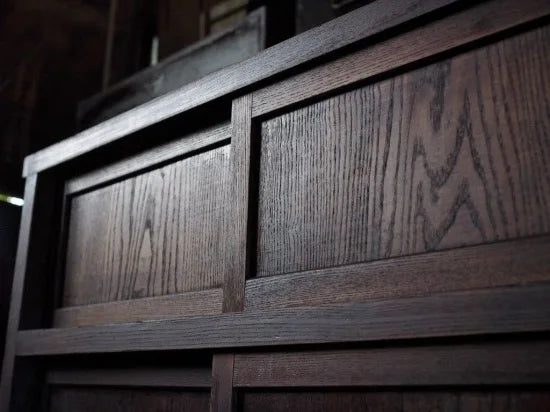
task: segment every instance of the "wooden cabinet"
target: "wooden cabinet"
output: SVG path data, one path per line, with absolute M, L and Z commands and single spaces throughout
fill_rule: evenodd
M 550 340 L 550 104 L 550 3 L 541 0 L 464 2 L 437 0 L 379 0 L 258 55 L 121 115 L 29 157 L 25 167 L 27 186 L 2 382 L 2 407 L 7 410 L 72 410 L 363 411 L 497 411 L 550 410 Z

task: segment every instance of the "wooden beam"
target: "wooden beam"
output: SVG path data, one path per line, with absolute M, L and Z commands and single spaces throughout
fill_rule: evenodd
M 249 312 L 138 323 L 62 329 L 47 329 L 19 331 L 17 339 L 16 354 L 20 356 L 53 355 L 76 353 L 88 353 L 182 349 L 260 347 L 278 345 L 313 344 L 343 342 L 362 342 L 386 340 L 483 335 L 528 332 L 541 332 L 550 330 L 550 285 L 533 286 L 463 292 L 410 298 L 394 299 L 337 307 L 292 309 L 267 312 Z

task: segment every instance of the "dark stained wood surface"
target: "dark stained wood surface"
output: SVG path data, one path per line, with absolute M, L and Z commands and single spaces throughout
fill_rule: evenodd
M 519 389 L 513 390 L 459 390 L 449 390 L 399 391 L 394 390 L 380 391 L 322 391 L 293 392 L 277 391 L 250 392 L 244 394 L 242 412 L 291 412 L 346 411 L 350 412 L 377 411 L 408 412 L 429 411 L 464 412 L 493 412 L 500 411 L 513 412 L 536 411 L 548 411 L 550 406 L 550 393 L 540 390 Z
M 375 2 L 371 5 L 353 12 L 303 34 L 270 48 L 250 59 L 205 77 L 151 102 L 138 107 L 34 154 L 26 159 L 24 169 L 25 176 L 41 171 L 84 154 L 108 143 L 130 135 L 134 132 L 173 116 L 260 81 L 356 42 L 443 7 L 456 2 L 456 0 L 388 0 L 383 2 Z
M 528 342 L 505 342 L 482 344 L 464 344 L 362 349 L 279 352 L 237 354 L 235 359 L 234 384 L 239 387 L 352 387 L 456 385 L 483 385 L 550 384 L 550 361 L 548 357 L 550 342 Z
M 118 323 L 126 323 L 150 320 L 165 319 L 187 316 L 209 315 L 222 313 L 222 288 L 208 289 L 208 290 L 156 297 L 126 300 L 100 304 L 67 307 L 55 309 L 53 327 L 59 328 Z
M 215 354 L 213 358 L 212 375 L 211 406 L 210 412 L 230 412 L 235 410 L 236 404 L 236 399 L 234 395 L 233 383 L 234 365 L 234 359 L 235 357 L 233 353 L 224 353 L 220 354 Z
M 74 197 L 72 201 L 63 302 L 65 306 L 81 305 L 163 295 L 214 288 L 222 286 L 224 269 L 223 258 L 223 218 L 226 210 L 225 197 L 229 158 L 229 146 L 222 146 L 94 191 Z
M 108 182 L 153 166 L 177 157 L 230 139 L 231 135 L 231 126 L 228 124 L 224 124 L 184 137 L 175 141 L 156 146 L 155 148 L 122 160 L 83 175 L 74 178 L 67 181 L 65 187 L 66 194 L 74 194 L 83 190 L 88 190 L 93 187 L 100 184 L 104 184 Z
M 352 302 L 363 302 L 371 299 L 411 296 L 471 289 L 518 285 L 550 281 L 550 237 L 543 236 L 420 254 L 328 268 L 270 277 L 253 278 L 247 281 L 245 295 L 245 310 L 263 310 L 302 306 L 316 306 L 335 305 Z
M 420 297 L 373 301 L 368 303 L 324 308 L 291 308 L 287 310 L 248 312 L 135 323 L 60 329 L 49 329 L 20 331 L 17 336 L 16 354 L 20 356 L 158 350 L 253 347 L 280 345 L 369 341 L 534 332 L 550 331 L 550 285 L 532 286 L 462 292 Z
M 48 384 L 52 385 L 93 386 L 111 386 L 140 387 L 205 388 L 209 388 L 211 384 L 211 372 L 209 368 L 167 368 L 143 369 L 139 368 L 117 369 L 109 368 L 111 369 L 80 369 L 74 370 L 66 369 L 52 370 L 48 371 L 46 379 Z
M 54 387 L 51 394 L 50 412 L 88 412 L 107 411 L 130 412 L 148 412 L 152 411 L 173 412 L 201 412 L 208 411 L 209 403 L 209 393 L 204 391 L 171 391 L 165 390 L 92 388 Z
M 549 125 L 550 77 L 546 68 L 550 66 L 550 27 L 542 28 L 322 101 L 263 122 L 260 167 L 257 276 L 266 276 L 347 264 L 546 233 L 550 230 Z
M 358 81 L 368 79 L 449 50 L 475 42 L 518 25 L 548 15 L 550 11 L 550 4 L 544 0 L 528 0 L 520 2 L 513 0 L 492 0 L 479 2 L 472 7 L 440 19 L 428 25 L 424 25 L 344 56 L 333 61 L 303 72 L 253 92 L 253 116 L 256 117 L 302 101 L 352 84 Z
M 225 249 L 224 299 L 223 306 L 223 312 L 229 312 L 242 311 L 244 304 L 244 296 L 245 280 L 251 268 L 250 255 L 252 245 L 250 237 L 251 230 L 249 221 L 250 211 L 251 149 L 251 95 L 246 95 L 234 101 L 232 109 L 232 134 L 229 189 L 228 200 L 231 208 L 225 223 L 226 238 L 231 240 Z

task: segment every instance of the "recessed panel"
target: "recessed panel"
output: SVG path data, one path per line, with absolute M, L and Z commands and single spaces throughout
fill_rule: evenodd
M 51 392 L 50 407 L 50 412 L 91 412 L 108 411 L 127 412 L 152 411 L 175 412 L 199 412 L 209 411 L 210 391 L 199 391 L 140 389 L 107 388 L 93 387 L 89 388 L 69 387 L 54 387 Z
M 548 133 L 550 123 L 549 28 L 542 28 L 344 93 L 264 121 L 261 126 L 257 252 L 257 276 L 266 276 L 341 265 L 546 233 L 550 228 L 550 141 Z
M 223 232 L 223 221 L 226 208 L 226 182 L 228 175 L 229 146 L 223 146 L 178 161 L 168 165 L 72 198 L 66 262 L 64 297 L 64 306 L 89 304 L 156 296 L 208 289 L 221 285 L 223 274 L 222 250 L 224 245 Z

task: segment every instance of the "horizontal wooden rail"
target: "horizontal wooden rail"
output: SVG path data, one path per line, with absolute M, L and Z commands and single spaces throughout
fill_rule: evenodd
M 229 124 L 223 124 L 216 127 L 186 136 L 180 138 L 174 141 L 157 146 L 154 150 L 148 150 L 99 169 L 74 178 L 66 182 L 65 189 L 65 194 L 74 194 L 125 176 L 156 165 L 169 160 L 223 141 L 231 138 L 231 128 Z
M 167 319 L 186 316 L 213 315 L 222 313 L 222 288 L 155 297 L 136 299 L 89 305 L 68 307 L 57 309 L 54 314 L 54 327 L 62 328 L 117 323 L 126 323 L 162 319 Z
M 390 38 L 375 45 L 347 55 L 342 58 L 291 77 L 281 82 L 268 86 L 253 93 L 252 116 L 259 116 L 314 97 L 387 72 L 435 55 L 439 54 L 498 33 L 513 27 L 545 16 L 550 13 L 550 2 L 543 0 L 525 0 L 521 2 L 514 0 L 491 0 L 480 4 L 427 25 L 414 29 L 399 36 Z M 414 44 L 422 47 L 410 47 Z
M 416 296 L 425 294 L 450 292 L 473 289 L 519 285 L 537 282 L 550 281 L 550 236 L 528 238 L 393 258 L 364 263 L 327 268 L 284 275 L 263 277 L 248 280 L 246 284 L 245 299 L 245 310 L 264 310 L 303 306 L 324 306 L 381 299 Z
M 533 286 L 463 292 L 422 297 L 373 301 L 369 303 L 337 307 L 292 309 L 268 312 L 249 312 L 149 322 L 61 329 L 49 329 L 20 331 L 17 337 L 16 354 L 20 356 L 136 351 L 169 350 L 182 349 L 256 347 L 279 345 L 370 341 L 528 332 L 550 331 L 550 285 Z
M 370 386 L 467 385 L 483 385 L 550 384 L 550 342 L 526 342 L 509 342 L 445 345 L 433 345 L 389 348 L 351 349 L 336 351 L 306 351 L 239 354 L 235 355 L 234 384 L 238 387 L 279 387 Z
M 144 128 L 236 91 L 359 41 L 383 32 L 399 25 L 457 2 L 457 0 L 387 0 L 364 7 L 270 48 L 252 58 L 216 72 L 166 95 L 137 107 L 61 142 L 44 149 L 26 158 L 23 175 L 27 176 L 75 158 Z

